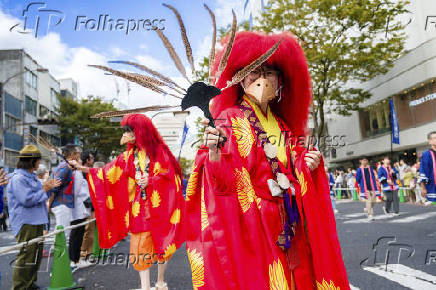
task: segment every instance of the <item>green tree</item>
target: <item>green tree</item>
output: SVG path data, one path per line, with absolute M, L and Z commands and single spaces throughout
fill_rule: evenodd
M 315 127 L 314 135 L 319 137 L 326 133 L 325 114 L 334 112 L 343 115 L 349 115 L 351 111 L 358 110 L 360 103 L 371 96 L 369 92 L 357 87 L 353 87 L 353 83 L 364 82 L 380 74 L 386 73 L 392 66 L 394 61 L 401 56 L 404 50 L 405 37 L 404 30 L 405 24 L 400 21 L 398 16 L 408 12 L 405 8 L 409 1 L 367 0 L 270 0 L 270 4 L 258 19 L 260 25 L 256 28 L 267 32 L 280 31 L 289 31 L 298 37 L 306 55 L 312 80 L 313 106 L 312 114 Z
M 190 173 L 193 164 L 193 160 L 188 159 L 184 157 L 180 157 L 179 163 L 182 173 L 182 174 L 186 175 Z
M 113 123 L 106 119 L 92 119 L 89 117 L 101 112 L 117 110 L 111 103 L 105 102 L 100 98 L 91 96 L 86 99 L 78 101 L 60 96 L 58 96 L 60 102 L 59 115 L 59 122 L 62 140 L 72 141 L 77 137 L 82 144 L 85 150 L 90 150 L 96 153 L 99 160 L 106 160 L 110 157 L 116 155 L 121 152 L 122 148 L 120 146 L 119 141 L 122 135 L 122 131 L 118 123 Z

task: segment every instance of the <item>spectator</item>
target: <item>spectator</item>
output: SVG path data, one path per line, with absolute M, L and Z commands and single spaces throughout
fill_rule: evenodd
M 330 193 L 330 197 L 332 205 L 332 206 L 334 213 L 338 213 L 338 211 L 336 208 L 335 196 L 334 189 L 333 190 L 335 183 L 334 178 L 332 173 L 329 172 L 327 167 L 325 167 L 325 170 L 329 184 Z
M 393 202 L 393 211 L 394 211 L 393 215 L 399 215 L 399 203 L 398 190 L 399 188 L 396 182 L 398 178 L 398 173 L 396 169 L 390 166 L 390 159 L 386 156 L 383 160 L 383 165 L 380 166 L 378 170 L 378 177 L 382 187 L 382 189 L 386 197 L 385 206 L 383 206 L 383 210 L 386 215 L 390 214 L 391 207 Z
M 415 195 L 416 204 L 420 203 L 423 204 L 425 203 L 425 200 L 422 196 L 421 191 L 421 187 L 418 181 L 419 179 L 419 175 L 420 161 L 418 160 L 414 166 L 412 168 L 413 177 L 414 177 L 411 183 L 411 187 L 414 191 Z
M 422 158 L 420 166 L 420 177 L 419 182 L 421 185 L 421 189 L 422 195 L 426 197 L 428 201 L 424 204 L 429 206 L 432 202 L 436 202 L 436 131 L 432 131 L 427 136 L 430 147 L 430 149 L 426 151 L 422 154 Z
M 92 247 L 94 242 L 94 238 L 95 222 L 91 222 L 86 225 L 81 248 L 81 256 L 86 259 L 92 252 Z M 89 151 L 83 151 L 81 159 L 84 166 L 90 167 L 94 167 L 94 158 L 93 154 Z M 95 218 L 95 212 L 90 197 L 83 203 L 90 213 L 89 219 Z M 83 173 L 84 181 L 88 185 L 87 177 L 88 173 Z M 89 193 L 89 187 L 88 190 Z
M 61 185 L 52 191 L 53 197 L 53 201 L 51 205 L 51 210 L 55 216 L 56 226 L 62 225 L 61 226 L 65 227 L 69 226 L 72 219 L 72 210 L 74 207 L 73 176 L 73 172 L 72 168 L 68 165 L 66 161 L 62 161 L 53 171 L 52 176 L 53 174 L 54 179 L 58 179 L 61 181 Z M 62 152 L 64 157 L 68 161 L 74 160 L 78 161 L 80 157 L 80 153 L 76 145 L 69 144 L 64 147 Z M 65 235 L 68 240 L 70 231 L 65 231 Z
M 75 170 L 73 172 L 74 207 L 72 210 L 72 218 L 71 225 L 77 225 L 86 221 L 86 218 L 90 216 L 90 210 L 87 209 L 84 202 L 89 199 L 90 195 L 87 181 L 85 180 L 81 171 Z M 69 255 L 71 262 L 71 267 L 73 272 L 78 269 L 90 266 L 92 264 L 86 261 L 80 259 L 80 252 L 83 240 L 85 229 L 85 225 L 78 227 L 71 230 L 69 248 Z M 79 163 L 81 166 L 82 161 L 79 159 Z
M 49 177 L 49 172 L 45 166 L 46 165 L 40 164 L 37 170 L 36 171 L 36 175 L 38 179 L 41 183 L 42 185 Z M 43 235 L 45 235 L 49 232 L 50 228 L 50 216 L 48 212 L 47 211 L 48 219 L 48 223 L 44 225 L 44 228 Z M 49 198 L 46 202 L 46 205 L 49 212 Z M 46 250 L 44 250 L 44 252 L 43 256 L 45 256 L 47 254 Z
M 411 203 L 415 203 L 415 195 L 412 191 L 411 185 L 413 178 L 413 174 L 412 169 L 411 167 L 407 167 L 405 170 L 404 179 L 404 191 L 409 197 Z
M 366 212 L 368 216 L 368 220 L 371 221 L 374 219 L 374 215 L 373 208 L 376 201 L 376 196 L 378 189 L 377 190 L 376 180 L 373 168 L 369 164 L 368 157 L 364 156 L 360 158 L 360 166 L 356 172 L 356 180 L 358 183 L 361 190 L 361 197 L 366 198 Z
M 26 145 L 20 152 L 16 170 L 13 174 L 7 187 L 7 194 L 11 227 L 18 243 L 25 242 L 43 235 L 43 226 L 48 222 L 46 202 L 50 190 L 60 185 L 60 181 L 51 179 L 42 184 L 38 180 L 34 172 L 39 166 L 41 155 L 37 147 L 33 145 Z M 37 279 L 37 273 L 42 257 L 43 243 L 35 243 L 22 248 L 18 254 L 15 264 L 14 269 L 12 285 L 12 289 L 40 289 L 35 283 Z
M 405 187 L 404 186 L 404 176 L 406 172 L 406 170 L 409 166 L 407 165 L 403 159 L 400 159 L 398 168 L 400 183 L 401 181 L 401 186 Z
M 339 190 L 341 194 L 341 198 L 343 196 L 345 197 L 344 191 L 342 189 L 344 180 L 342 171 L 337 171 L 337 175 L 335 181 L 335 188 Z

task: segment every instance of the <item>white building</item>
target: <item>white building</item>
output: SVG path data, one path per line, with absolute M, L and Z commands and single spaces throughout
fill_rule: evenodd
M 334 148 L 326 158 L 330 165 L 356 166 L 358 157 L 362 155 L 372 156 L 373 162 L 383 155 L 389 154 L 391 150 L 391 132 L 389 118 L 389 98 L 393 99 L 399 123 L 400 133 L 400 145 L 392 144 L 393 159 L 405 159 L 409 164 L 415 162 L 422 152 L 428 148 L 427 141 L 427 133 L 436 130 L 436 4 L 434 0 L 412 1 L 409 9 L 412 13 L 408 17 L 410 22 L 406 30 L 408 37 L 406 44 L 407 53 L 397 60 L 393 68 L 387 74 L 378 76 L 360 86 L 372 94 L 371 98 L 361 105 L 364 109 L 353 113 L 350 117 L 336 116 L 328 119 L 328 126 L 329 136 L 345 135 L 346 146 Z

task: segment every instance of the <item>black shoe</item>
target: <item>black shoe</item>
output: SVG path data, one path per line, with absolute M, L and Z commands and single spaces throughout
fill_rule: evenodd
M 35 284 L 31 284 L 33 285 L 29 288 L 32 290 L 42 289 L 40 286 L 34 283 Z

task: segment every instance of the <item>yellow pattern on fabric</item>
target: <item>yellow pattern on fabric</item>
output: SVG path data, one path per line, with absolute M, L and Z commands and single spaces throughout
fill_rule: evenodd
M 100 168 L 97 173 L 97 177 L 101 180 L 104 181 L 103 170 L 104 169 Z
M 276 118 L 268 105 L 266 116 L 262 111 L 259 106 L 252 101 L 246 96 L 244 96 L 244 100 L 245 100 L 250 104 L 259 120 L 269 139 L 271 144 L 277 148 L 277 157 L 280 162 L 282 162 L 286 167 L 287 165 L 286 140 L 284 135 L 282 132 L 278 122 Z
M 132 202 L 134 200 L 136 193 L 137 186 L 136 182 L 134 178 L 129 177 L 128 180 L 128 188 L 129 198 L 129 202 Z
M 162 168 L 161 164 L 158 162 L 156 162 L 153 169 L 153 176 L 155 176 L 162 173 L 163 174 L 167 173 L 168 171 L 168 169 Z
M 340 290 L 340 287 L 336 287 L 333 281 L 331 279 L 330 281 L 330 285 L 324 278 L 322 283 L 316 281 L 317 285 L 317 290 Z
M 178 193 L 181 188 L 181 179 L 179 175 L 177 173 L 175 176 L 176 192 Z
M 278 259 L 278 260 L 269 265 L 269 275 L 270 289 L 273 290 L 288 290 L 290 289 L 286 278 L 285 275 L 283 267 L 280 261 L 280 259 Z
M 108 180 L 113 184 L 115 184 L 120 178 L 123 172 L 123 170 L 119 167 L 115 165 L 108 170 L 106 175 Z
M 146 153 L 144 149 L 137 151 L 137 157 L 139 165 L 140 168 L 143 173 L 146 171 L 147 157 Z
M 88 177 L 89 179 L 89 183 L 90 185 L 92 190 L 92 194 L 96 195 L 95 194 L 95 186 L 91 175 L 89 173 Z
M 236 185 L 236 190 L 238 197 L 239 202 L 244 213 L 250 209 L 251 205 L 255 200 L 256 197 L 254 189 L 252 185 L 251 179 L 249 173 L 246 168 L 243 167 L 241 172 L 237 169 L 235 169 Z
M 109 231 L 107 234 L 107 236 L 109 240 L 112 239 L 112 233 Z
M 137 201 L 136 200 L 133 204 L 131 209 L 133 217 L 135 217 L 139 215 L 140 211 L 140 203 Z
M 189 179 L 188 182 L 186 190 L 186 195 L 185 200 L 188 201 L 191 199 L 189 197 L 195 194 L 195 191 L 197 187 L 199 179 L 199 173 L 193 171 L 191 174 Z
M 296 167 L 295 172 L 296 174 L 300 184 L 301 188 L 301 195 L 304 196 L 304 195 L 307 191 L 307 181 L 305 180 L 303 172 L 298 172 L 297 168 Z
M 255 140 L 249 121 L 245 118 L 235 117 L 237 118 L 231 118 L 233 135 L 235 136 L 238 147 L 238 150 L 242 158 L 246 158 L 249 154 L 251 152 L 252 146 Z
M 129 149 L 131 150 L 127 150 L 123 152 L 123 158 L 126 163 L 127 163 L 130 156 L 133 152 L 133 149 Z
M 175 253 L 176 249 L 176 245 L 173 243 L 171 244 L 167 247 L 165 251 L 164 256 L 165 259 L 168 258 Z
M 202 185 L 201 190 L 201 229 L 202 231 L 209 226 L 208 215 L 206 208 L 204 194 L 204 188 Z
M 200 252 L 197 252 L 196 249 L 192 249 L 192 250 L 188 248 L 187 251 L 188 257 L 191 267 L 192 277 L 192 281 L 193 289 L 195 290 L 199 288 L 200 287 L 204 286 L 204 260 Z
M 107 208 L 109 208 L 111 210 L 115 209 L 114 208 L 114 206 L 112 196 L 107 196 L 106 200 L 106 204 Z
M 180 209 L 176 208 L 178 209 L 175 209 L 170 219 L 170 223 L 173 224 L 178 224 L 180 222 L 180 218 L 181 214 Z
M 155 190 L 152 192 L 151 199 L 152 207 L 155 208 L 159 207 L 161 200 L 160 196 L 157 190 Z
M 129 228 L 129 212 L 126 212 L 125 216 L 125 220 L 126 228 Z

